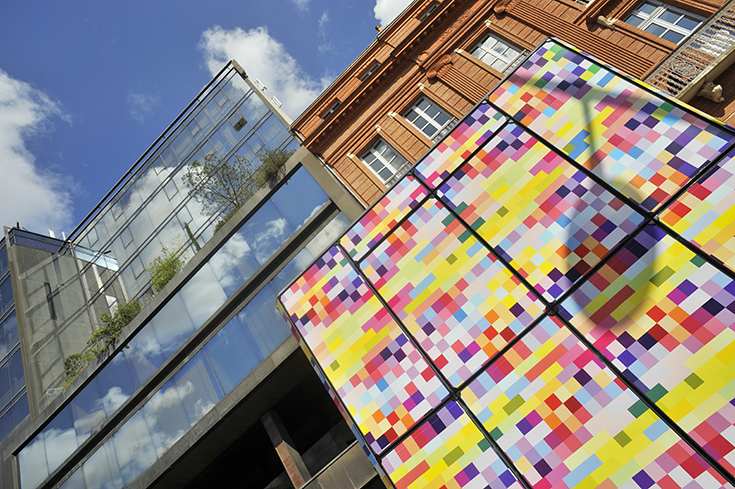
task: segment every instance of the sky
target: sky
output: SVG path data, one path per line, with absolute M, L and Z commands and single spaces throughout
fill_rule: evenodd
M 71 232 L 229 59 L 236 59 L 249 75 L 260 80 L 284 105 L 284 110 L 294 119 L 377 37 L 375 25 L 387 26 L 412 0 L 211 0 L 204 2 L 161 0 L 18 1 L 3 0 L 0 24 L 0 225 L 22 227 L 41 234 Z

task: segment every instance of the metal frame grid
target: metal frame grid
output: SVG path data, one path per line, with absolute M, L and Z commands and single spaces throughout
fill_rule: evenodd
M 555 40 L 547 40 L 474 109 L 341 237 L 333 247 L 279 296 L 279 307 L 381 475 L 396 488 L 443 487 L 539 488 L 562 487 L 735 487 L 735 245 L 734 166 L 735 130 L 668 101 L 648 87 Z

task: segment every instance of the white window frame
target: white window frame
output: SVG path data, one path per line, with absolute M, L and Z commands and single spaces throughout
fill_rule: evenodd
M 384 182 L 388 182 L 391 178 L 408 164 L 408 160 L 404 157 L 382 138 L 378 138 L 363 154 L 361 158 L 362 162 Z
M 486 34 L 471 50 L 472 55 L 493 68 L 502 73 L 507 73 L 516 67 L 527 51 L 493 34 Z M 516 53 L 508 55 L 509 52 Z
M 403 117 L 410 123 L 430 139 L 434 142 L 448 133 L 450 129 L 456 125 L 457 119 L 450 115 L 430 99 L 426 96 L 422 96 L 410 107 L 404 112 Z
M 683 41 L 704 22 L 706 18 L 682 9 L 667 4 L 657 0 L 645 0 L 636 6 L 635 10 L 630 13 L 625 19 L 626 23 L 664 39 L 675 42 L 665 37 L 670 31 L 683 37 L 674 43 L 679 44 Z M 692 29 L 685 28 L 675 25 L 684 18 L 698 22 Z M 678 14 L 679 18 L 673 23 L 662 19 L 661 17 L 668 13 Z M 655 7 L 653 11 L 649 13 L 642 11 L 643 6 Z M 657 33 L 649 30 L 656 27 L 665 31 Z

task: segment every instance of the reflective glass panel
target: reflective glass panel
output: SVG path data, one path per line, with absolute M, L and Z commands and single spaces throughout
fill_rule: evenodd
M 182 289 L 180 294 L 194 324 L 197 329 L 199 327 L 226 301 L 227 297 L 216 276 L 211 266 L 207 262 Z
M 71 413 L 71 409 L 67 406 L 55 416 L 49 425 L 43 430 L 44 440 L 49 471 L 52 472 L 77 448 L 78 444 Z
M 128 420 L 113 436 L 113 442 L 124 485 L 130 485 L 139 475 L 156 461 L 155 449 L 143 414 L 140 410 Z
M 20 470 L 20 475 L 21 487 L 26 488 L 35 488 L 49 475 L 46 459 L 45 447 L 43 439 L 43 433 L 39 433 L 28 445 L 24 447 L 18 455 Z
M 276 309 L 276 293 L 270 283 L 265 286 L 241 312 L 238 316 L 247 334 L 251 335 L 262 357 L 266 357 L 289 336 L 290 330 Z
M 20 391 L 25 386 L 21 352 L 19 349 L 12 356 L 6 365 L 7 366 L 10 379 L 10 389 L 13 395 Z
M 246 238 L 256 258 L 260 264 L 264 264 L 271 255 L 292 235 L 294 231 L 272 201 L 267 201 L 263 205 L 249 221 L 241 228 L 241 232 Z
M 87 489 L 114 489 L 113 478 L 105 449 L 98 450 L 84 463 L 82 471 L 77 470 L 76 474 L 83 474 Z
M 324 191 L 317 183 L 306 168 L 302 166 L 276 193 L 272 199 L 276 205 L 293 229 L 297 229 L 301 226 L 325 203 L 330 199 Z
M 75 395 L 70 405 L 72 415 L 78 443 L 80 444 L 90 436 L 90 434 L 98 429 L 106 418 L 102 403 L 102 398 L 95 378 L 87 386 Z
M 124 351 L 130 369 L 135 386 L 139 387 L 162 365 L 165 360 L 162 353 L 160 344 L 152 329 L 144 327 L 128 344 Z
M 16 312 L 14 310 L 3 322 L 2 327 L 4 339 L 4 344 L 6 349 L 5 354 L 12 349 L 13 346 L 19 342 L 19 338 L 17 326 Z M 0 349 L 0 358 L 5 355 Z
M 188 431 L 191 426 L 184 410 L 180 397 L 179 388 L 174 381 L 170 380 L 144 405 L 143 410 L 150 431 L 154 446 L 159 457 L 163 455 L 176 441 Z
M 242 234 L 239 232 L 233 235 L 225 244 L 209 261 L 214 273 L 225 293 L 229 297 L 256 271 L 259 265 L 252 252 L 249 245 Z
M 0 315 L 4 314 L 8 310 L 14 305 L 13 296 L 12 286 L 11 281 L 9 275 L 0 285 Z
M 111 416 L 128 398 L 135 390 L 129 369 L 124 354 L 120 352 L 97 374 L 96 379 L 98 381 L 103 407 L 107 416 Z
M 229 392 L 253 370 L 263 359 L 254 348 L 244 332 L 237 317 L 233 317 L 206 345 L 205 349 L 218 379 L 225 393 Z
M 149 323 L 146 328 L 152 327 L 160 344 L 163 357 L 168 358 L 185 342 L 194 331 L 194 325 L 185 306 L 180 294 L 176 294 L 171 299 L 164 307 Z
M 190 423 L 193 424 L 213 408 L 216 403 L 223 398 L 223 393 L 214 375 L 204 351 L 199 351 L 172 379 L 180 396 Z
M 81 470 L 71 475 L 58 489 L 84 489 L 86 488 Z
M 0 441 L 6 437 L 13 429 L 13 423 L 12 412 L 13 411 L 9 410 L 0 417 Z

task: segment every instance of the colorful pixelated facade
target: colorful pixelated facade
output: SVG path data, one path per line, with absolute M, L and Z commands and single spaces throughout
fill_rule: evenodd
M 387 484 L 400 488 L 572 488 L 733 487 L 735 477 L 735 131 L 674 103 L 568 46 L 550 39 L 541 46 L 352 226 L 344 236 L 280 295 L 280 304 L 310 360 L 346 416 Z

